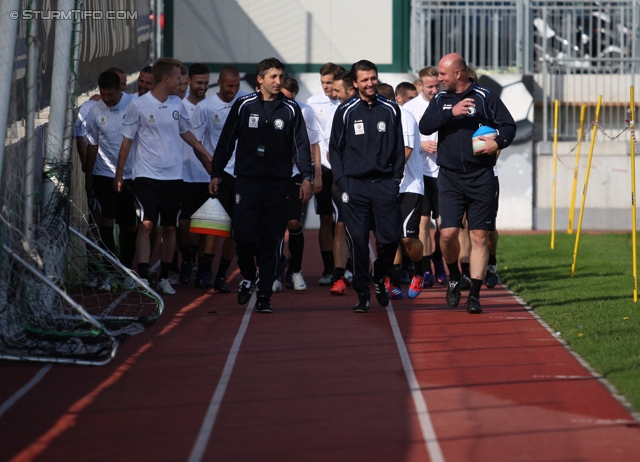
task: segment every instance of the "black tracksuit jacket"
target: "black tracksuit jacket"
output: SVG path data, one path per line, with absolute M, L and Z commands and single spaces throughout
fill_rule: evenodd
M 291 177 L 294 161 L 304 178 L 312 174 L 310 147 L 306 126 L 300 108 L 296 102 L 287 98 L 281 93 L 277 97 L 273 111 L 262 106 L 263 102 L 259 91 L 242 97 L 236 100 L 229 113 L 213 156 L 211 178 L 220 178 L 235 149 L 236 155 L 234 172 L 237 177 L 286 179 Z M 262 156 L 258 155 L 259 150 L 264 152 Z
M 498 134 L 495 139 L 499 149 L 503 149 L 510 145 L 516 135 L 516 125 L 510 113 L 504 104 L 496 94 L 473 83 L 464 93 L 442 92 L 436 94 L 430 103 L 419 123 L 420 132 L 426 136 L 438 131 L 437 164 L 445 169 L 461 173 L 471 172 L 483 168 L 492 168 L 496 162 L 496 155 L 475 155 L 472 146 L 472 136 L 480 126 L 489 126 L 497 130 Z M 451 108 L 465 98 L 474 98 L 475 113 L 454 117 Z
M 329 147 L 331 167 L 335 184 L 339 185 L 344 176 L 371 180 L 393 178 L 400 182 L 404 174 L 404 142 L 400 109 L 395 102 L 378 95 L 371 105 L 357 95 L 338 107 L 334 116 Z

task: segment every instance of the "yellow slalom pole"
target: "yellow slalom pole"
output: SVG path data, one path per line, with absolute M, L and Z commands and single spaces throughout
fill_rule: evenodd
M 575 209 L 575 203 L 579 170 L 579 164 L 581 152 L 581 142 L 583 135 L 584 123 L 587 106 L 588 105 L 584 104 L 581 106 L 580 119 L 580 124 L 578 136 L 578 143 L 576 153 L 574 173 L 571 199 L 569 207 L 568 230 L 568 234 L 573 234 Z
M 574 277 L 578 251 L 579 246 L 579 242 L 583 218 L 590 171 L 596 138 L 597 130 L 598 129 L 597 124 L 601 107 L 602 96 L 599 95 L 596 109 L 595 120 L 596 124 L 593 128 L 589 154 L 587 167 L 585 177 L 585 181 L 583 190 L 582 199 L 577 230 L 573 256 L 573 261 L 571 271 L 571 277 Z
M 638 302 L 637 266 L 637 258 L 636 219 L 636 191 L 635 168 L 635 146 L 634 137 L 632 134 L 631 139 L 631 162 L 632 214 L 632 252 L 633 292 L 634 302 Z M 630 126 L 633 132 L 634 128 L 634 118 L 635 108 L 634 87 L 630 86 Z
M 555 245 L 555 229 L 556 207 L 556 193 L 557 177 L 556 179 L 557 171 L 557 153 L 558 131 L 558 109 L 559 103 L 557 99 L 554 102 L 554 131 L 553 154 L 552 200 L 551 234 L 551 249 L 554 249 Z

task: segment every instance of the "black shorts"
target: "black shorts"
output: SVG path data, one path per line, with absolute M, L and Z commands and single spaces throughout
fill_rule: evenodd
M 134 191 L 138 207 L 138 218 L 142 221 L 152 221 L 155 225 L 173 226 L 177 226 L 180 210 L 181 193 L 183 182 L 182 180 L 161 180 L 139 177 L 134 180 Z
M 334 212 L 334 208 L 332 204 L 332 193 L 333 177 L 332 170 L 322 165 L 322 189 L 318 194 L 314 196 L 315 204 L 316 214 L 321 216 L 328 215 L 332 215 Z
M 342 196 L 342 192 L 339 186 L 333 183 L 332 188 L 332 205 L 333 223 L 343 223 L 344 219 L 342 211 L 342 203 L 343 201 Z
M 183 182 L 182 191 L 182 195 L 180 217 L 181 220 L 186 219 L 190 219 L 193 214 L 209 199 L 209 183 L 193 183 Z
M 438 196 L 438 192 L 437 177 L 423 176 L 424 184 L 424 194 L 422 204 L 421 215 L 436 219 L 439 214 L 438 203 L 439 205 Z
M 441 228 L 449 228 L 453 227 L 462 228 L 462 219 L 466 211 L 469 230 L 495 230 L 496 208 L 496 182 L 492 169 L 482 169 L 466 173 L 459 173 L 440 168 L 438 179 L 439 200 L 440 210 L 439 219 Z
M 495 206 L 496 218 L 497 216 L 499 205 L 499 194 L 500 196 L 499 181 L 497 174 L 495 177 L 496 188 L 495 201 Z
M 287 221 L 295 220 L 301 222 L 302 222 L 303 210 L 303 206 L 302 202 L 300 198 L 300 190 L 302 179 L 301 174 L 298 174 L 290 179 L 290 185 L 289 192 L 287 200 L 288 210 Z
M 412 238 L 419 239 L 419 233 L 421 215 L 420 212 L 422 208 L 423 200 L 423 195 L 415 193 L 403 193 L 400 194 L 403 235 L 406 238 Z
M 123 187 L 118 197 L 116 212 L 116 224 L 123 226 L 134 227 L 138 224 L 136 199 L 134 193 L 134 187 L 133 180 L 129 179 L 124 180 Z
M 236 178 L 226 172 L 223 172 L 219 183 L 217 196 L 216 197 L 219 201 L 231 219 L 233 220 L 234 207 L 236 200 L 235 186 Z
M 98 201 L 101 218 L 110 219 L 115 219 L 116 217 L 117 203 L 119 194 L 115 191 L 113 186 L 114 178 L 105 176 L 93 175 L 93 192 L 96 199 Z

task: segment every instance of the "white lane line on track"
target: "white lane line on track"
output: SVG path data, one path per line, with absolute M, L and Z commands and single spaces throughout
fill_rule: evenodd
M 37 374 L 27 383 L 21 388 L 17 391 L 6 401 L 0 406 L 0 417 L 7 411 L 21 398 L 43 378 L 46 374 L 53 366 L 52 364 L 47 364 L 39 370 Z
M 404 370 L 409 386 L 426 446 L 431 462 L 444 462 L 445 460 L 438 442 L 428 410 L 426 402 L 412 366 L 411 360 L 401 333 L 391 302 L 390 302 L 386 309 L 390 322 L 401 359 Z
M 211 400 L 196 440 L 188 459 L 189 462 L 200 462 L 204 455 L 206 449 L 227 387 L 237 358 L 242 341 L 247 329 L 252 312 L 256 302 L 256 290 L 255 290 L 246 308 L 244 316 L 229 353 L 223 371 Z
M 417 414 L 426 448 L 431 462 L 445 462 L 445 460 L 434 430 L 425 399 L 414 371 L 409 354 L 396 318 L 391 301 L 386 309 L 398 349 L 405 374 Z M 369 245 L 370 257 L 372 266 L 376 256 L 376 252 L 370 241 Z

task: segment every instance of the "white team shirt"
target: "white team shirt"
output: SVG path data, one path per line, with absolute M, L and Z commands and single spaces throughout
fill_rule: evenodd
M 418 124 L 429 104 L 425 99 L 421 93 L 418 96 L 412 99 L 403 105 L 403 108 L 411 112 Z M 433 154 L 425 152 L 421 149 L 421 153 L 423 158 L 423 175 L 434 178 L 438 176 L 439 171 L 439 167 L 437 164 L 437 153 Z M 422 141 L 438 141 L 438 133 L 436 132 L 431 135 L 420 135 Z
M 403 178 L 400 184 L 399 193 L 412 193 L 424 195 L 423 164 L 420 147 L 420 134 L 418 125 L 412 114 L 401 106 L 401 117 L 404 140 L 404 146 L 413 149 L 408 160 L 405 164 Z
M 114 107 L 107 107 L 102 100 L 92 106 L 86 119 L 86 138 L 89 145 L 98 147 L 98 154 L 93 171 L 94 175 L 104 176 L 114 178 L 117 166 L 119 153 L 123 138 L 122 131 L 122 120 L 128 106 L 133 98 L 130 94 L 122 93 L 121 100 Z M 124 179 L 131 179 L 132 171 L 132 166 L 135 160 L 135 154 L 130 153 L 124 168 Z
M 315 113 L 312 107 L 304 103 L 296 101 L 300 107 L 306 126 L 310 146 L 321 142 L 323 138 L 323 132 L 318 121 Z M 292 176 L 296 176 L 300 173 L 296 163 L 293 166 L 293 172 Z
M 90 99 L 83 103 L 80 107 L 76 121 L 74 125 L 74 138 L 81 137 L 79 136 L 85 137 L 86 133 L 86 120 L 88 115 L 90 111 L 98 102 Z
M 239 91 L 231 102 L 225 102 L 216 94 L 199 102 L 192 116 L 191 121 L 192 131 L 197 139 L 200 141 L 208 152 L 213 156 L 223 128 L 231 108 L 238 98 L 247 94 L 246 92 Z M 235 149 L 232 155 L 224 170 L 227 173 L 235 177 L 234 171 L 235 163 Z
M 182 179 L 183 164 L 181 160 L 184 140 L 179 136 L 189 130 L 188 118 L 181 100 L 178 96 L 170 95 L 165 102 L 161 102 L 154 97 L 151 91 L 144 95 L 131 101 L 122 122 L 122 134 L 137 143 L 137 150 L 132 175 L 133 179 L 140 177 L 162 180 L 175 180 Z
M 322 131 L 324 135 L 322 140 L 320 141 L 321 159 L 321 164 L 328 168 L 331 168 L 328 160 L 326 154 L 329 148 L 329 144 L 330 134 L 333 116 L 340 104 L 339 99 L 331 99 L 323 93 L 313 95 L 307 99 L 306 104 L 312 107 Z
M 183 140 L 183 181 L 189 183 L 210 183 L 210 176 L 201 162 L 196 156 L 192 147 Z M 190 122 L 195 112 L 197 106 L 189 101 L 186 95 L 182 102 L 185 111 Z M 188 126 L 192 127 L 191 121 Z

